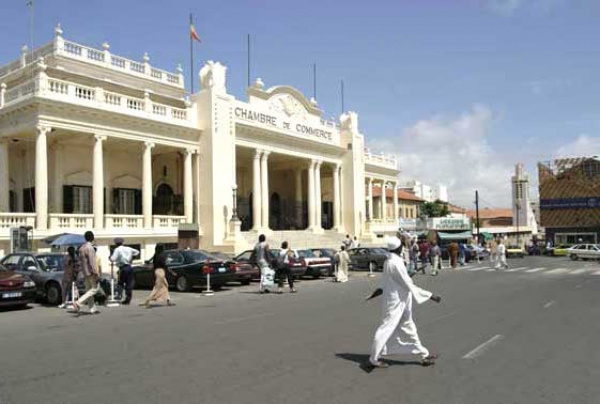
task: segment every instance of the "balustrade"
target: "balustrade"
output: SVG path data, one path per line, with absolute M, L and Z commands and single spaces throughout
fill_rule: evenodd
M 159 216 L 155 215 L 153 218 L 153 228 L 177 228 L 180 223 L 185 223 L 185 216 Z
M 0 213 L 0 229 L 4 229 L 8 228 L 24 226 L 35 226 L 35 213 Z
M 89 214 L 49 214 L 49 229 L 93 229 L 93 215 Z
M 107 229 L 139 229 L 143 228 L 143 215 L 105 215 L 105 225 Z

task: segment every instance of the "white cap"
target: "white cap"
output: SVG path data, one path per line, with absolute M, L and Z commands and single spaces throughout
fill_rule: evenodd
M 399 238 L 394 236 L 395 237 L 388 237 L 386 240 L 386 247 L 390 252 L 399 248 L 401 244 L 401 242 Z

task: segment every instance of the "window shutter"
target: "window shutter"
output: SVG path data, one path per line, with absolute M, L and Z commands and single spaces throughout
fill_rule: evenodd
M 74 208 L 73 193 L 73 186 L 63 186 L 63 213 L 73 213 Z
M 115 214 L 120 214 L 119 195 L 120 188 L 114 188 L 112 191 L 112 213 Z
M 136 189 L 134 193 L 134 198 L 135 214 L 137 215 L 141 215 L 142 213 L 142 191 L 138 189 Z

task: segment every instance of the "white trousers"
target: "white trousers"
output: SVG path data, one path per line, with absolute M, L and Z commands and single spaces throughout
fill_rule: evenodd
M 86 303 L 87 303 L 90 310 L 95 306 L 95 302 L 94 297 L 97 292 L 98 294 L 99 286 L 95 276 L 85 276 L 85 284 L 86 290 L 85 294 L 78 299 L 77 302 L 78 305 L 81 306 Z
M 396 309 L 385 314 L 380 326 L 376 330 L 372 346 L 370 359 L 371 363 L 375 363 L 379 361 L 380 356 L 403 354 L 408 354 L 419 355 L 423 358 L 427 357 L 429 353 L 428 349 L 421 344 L 417 331 L 416 325 L 413 320 L 412 315 L 412 296 L 407 303 L 401 301 Z

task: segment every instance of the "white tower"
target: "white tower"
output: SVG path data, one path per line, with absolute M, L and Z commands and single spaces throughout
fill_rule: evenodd
M 514 226 L 527 227 L 531 230 L 532 235 L 537 234 L 538 230 L 537 222 L 531 206 L 531 202 L 529 190 L 529 178 L 528 174 L 524 173 L 522 164 L 520 163 L 515 166 L 515 174 L 512 178 L 512 198 L 513 220 Z

